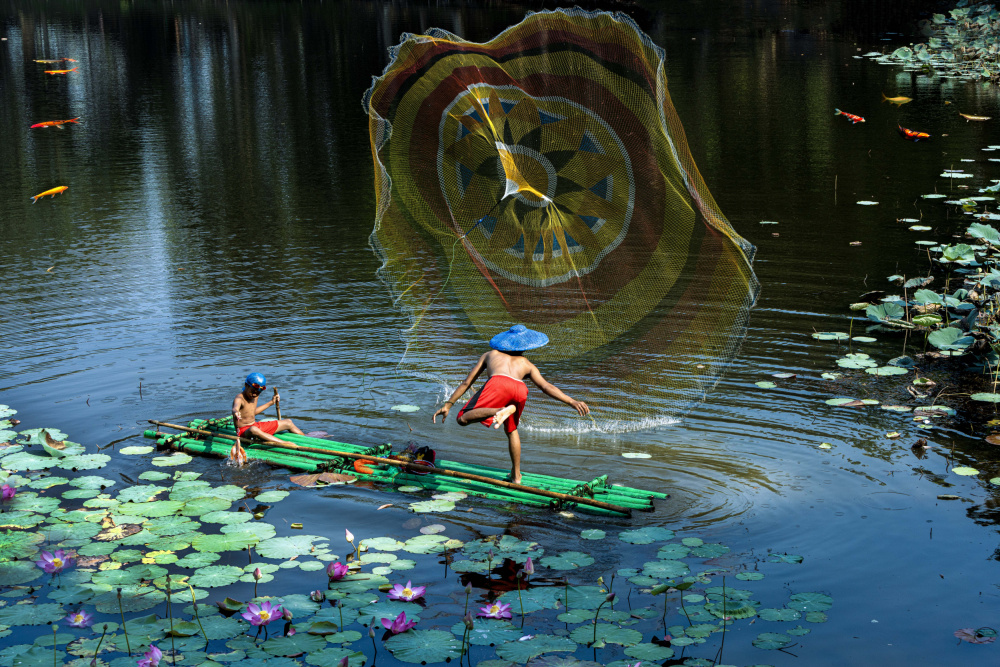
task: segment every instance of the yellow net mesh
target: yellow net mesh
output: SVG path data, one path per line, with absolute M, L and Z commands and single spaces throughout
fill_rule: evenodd
M 699 175 L 665 86 L 664 53 L 625 15 L 576 9 L 533 13 L 486 44 L 472 43 L 437 28 L 424 35 L 404 34 L 387 67 L 365 96 L 375 168 L 377 219 L 370 243 L 385 263 L 379 271 L 398 305 L 411 319 L 401 371 L 455 384 L 497 333 L 518 322 L 548 334 L 551 344 L 528 355 L 546 376 L 574 397 L 590 403 L 598 428 L 620 430 L 649 426 L 681 413 L 703 398 L 738 351 L 759 286 L 751 267 L 754 248 L 731 228 Z M 521 424 L 530 428 L 569 428 L 566 406 L 532 400 Z

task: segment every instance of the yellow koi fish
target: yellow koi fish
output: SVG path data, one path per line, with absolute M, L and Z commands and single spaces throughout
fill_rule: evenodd
M 45 196 L 54 196 L 68 190 L 68 186 L 58 186 L 31 197 L 33 203 L 37 203 L 37 201 Z
M 904 96 L 888 97 L 882 92 L 882 100 L 887 101 L 892 104 L 896 104 L 898 106 L 912 101 L 912 98 Z
M 78 68 L 75 67 L 71 69 L 55 70 L 48 70 L 44 71 L 44 73 L 52 75 L 60 74 L 63 75 L 67 74 L 71 72 L 77 71 Z

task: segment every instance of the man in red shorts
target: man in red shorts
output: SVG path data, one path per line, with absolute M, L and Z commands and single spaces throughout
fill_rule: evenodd
M 237 431 L 237 435 L 241 437 L 248 437 L 253 436 L 270 443 L 285 443 L 280 439 L 273 437 L 276 432 L 289 431 L 301 435 L 304 433 L 289 419 L 284 419 L 260 422 L 256 421 L 256 415 L 262 412 L 276 403 L 279 399 L 278 394 L 262 406 L 257 405 L 258 397 L 266 388 L 266 378 L 260 373 L 251 373 L 246 379 L 242 392 L 235 397 L 232 408 L 233 421 Z
M 487 382 L 458 413 L 457 422 L 463 426 L 478 422 L 499 429 L 503 424 L 508 438 L 508 445 L 512 466 L 508 480 L 518 484 L 521 480 L 520 463 L 520 440 L 517 428 L 528 394 L 524 378 L 529 377 L 539 389 L 548 395 L 571 406 L 582 416 L 590 413 L 587 403 L 573 399 L 543 378 L 536 366 L 523 356 L 523 352 L 541 347 L 549 342 L 546 334 L 528 329 L 522 325 L 516 325 L 492 338 L 490 344 L 493 349 L 482 356 L 463 382 L 455 389 L 450 398 L 432 417 L 434 424 L 439 414 L 446 418 L 452 405 L 468 390 L 483 371 L 487 372 Z

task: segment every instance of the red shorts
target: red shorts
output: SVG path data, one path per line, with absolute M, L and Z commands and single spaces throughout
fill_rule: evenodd
M 516 430 L 527 399 L 528 389 L 524 382 L 504 375 L 493 375 L 486 383 L 458 413 L 459 418 L 467 411 L 477 408 L 502 408 L 512 404 L 517 410 L 504 422 L 504 428 L 508 434 Z M 481 422 L 485 426 L 490 427 L 493 422 L 493 418 L 489 417 Z
M 270 420 L 272 421 L 256 422 L 247 426 L 239 427 L 237 430 L 237 435 L 242 436 L 249 429 L 255 426 L 268 435 L 273 435 L 276 433 L 278 425 L 278 421 Z

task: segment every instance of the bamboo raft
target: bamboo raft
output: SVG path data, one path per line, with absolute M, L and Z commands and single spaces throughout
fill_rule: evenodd
M 605 474 L 588 482 L 532 473 L 523 473 L 520 485 L 505 482 L 509 470 L 438 459 L 431 474 L 425 473 L 427 469 L 387 459 L 393 454 L 391 443 L 365 447 L 283 431 L 278 437 L 291 443 L 292 448 L 240 438 L 249 460 L 258 460 L 269 465 L 307 473 L 333 472 L 352 475 L 360 480 L 404 486 L 416 486 L 440 493 L 458 491 L 469 495 L 533 506 L 567 509 L 610 516 L 629 516 L 632 510 L 654 511 L 654 500 L 668 498 L 667 494 L 610 484 Z M 145 431 L 145 437 L 156 440 L 158 446 L 197 455 L 227 458 L 236 438 L 230 417 L 209 420 L 194 419 L 186 427 L 152 420 L 158 429 Z M 370 473 L 356 471 L 354 461 L 365 460 Z M 178 433 L 165 433 L 159 430 L 160 426 L 182 431 Z

